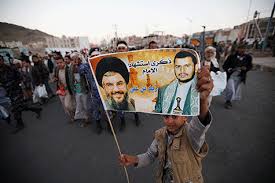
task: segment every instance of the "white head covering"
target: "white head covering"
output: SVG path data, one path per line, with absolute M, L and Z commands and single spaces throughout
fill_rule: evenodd
M 92 52 L 91 55 L 92 56 L 100 55 L 100 52 L 97 50 L 96 50 Z
M 210 58 L 210 60 L 214 66 L 214 67 L 219 68 L 219 65 L 216 58 L 216 48 L 212 47 L 214 46 L 209 46 L 205 49 L 205 53 L 210 50 L 214 52 L 213 56 Z
M 13 64 L 20 64 L 21 66 L 22 62 L 22 61 L 17 59 L 13 59 Z

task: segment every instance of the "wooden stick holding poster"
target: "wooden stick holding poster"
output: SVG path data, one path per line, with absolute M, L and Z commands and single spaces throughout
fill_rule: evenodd
M 90 64 L 97 83 L 99 91 L 103 104 L 105 110 L 119 110 L 127 112 L 140 112 L 164 114 L 182 115 L 187 116 L 195 116 L 199 115 L 199 94 L 196 89 L 197 77 L 197 72 L 200 66 L 200 60 L 198 55 L 194 50 L 188 49 L 158 49 L 154 50 L 143 50 L 128 52 L 117 53 L 101 55 L 90 59 Z
M 110 125 L 111 131 L 113 135 L 116 145 L 118 149 L 120 157 L 122 155 L 120 146 L 119 145 L 116 134 L 113 127 L 110 117 L 107 110 L 105 110 L 105 113 L 107 117 L 109 125 Z M 127 181 L 127 183 L 130 183 L 128 172 L 126 166 L 123 166 L 124 168 L 125 173 Z

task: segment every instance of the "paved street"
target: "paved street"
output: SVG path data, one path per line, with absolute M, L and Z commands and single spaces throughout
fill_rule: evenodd
M 274 73 L 275 69 L 275 57 L 256 57 L 254 58 L 253 59 L 253 63 L 254 67 L 260 69 L 258 70 L 269 71 L 273 71 Z
M 0 121 L 0 182 L 5 183 L 13 182 L 24 183 L 105 183 L 122 183 L 126 181 L 123 169 L 118 164 L 117 159 L 118 153 L 112 135 L 105 131 L 99 136 L 94 131 L 94 124 L 86 128 L 80 128 L 77 124 L 69 125 L 57 97 L 44 106 L 41 120 L 37 120 L 33 114 L 29 112 L 23 113 L 27 128 L 15 135 L 11 134 L 12 128 Z M 247 83 L 243 88 L 243 101 L 233 103 L 233 110 L 225 110 L 223 106 L 224 101 L 222 97 L 213 98 L 211 109 L 213 116 L 213 123 L 207 135 L 207 141 L 210 147 L 210 151 L 203 163 L 205 183 L 235 183 L 258 182 L 267 183 L 275 182 L 275 101 L 275 72 L 250 71 Z M 126 131 L 117 134 L 123 153 L 134 153 L 144 152 L 150 144 L 153 138 L 153 131 L 162 126 L 162 120 L 158 115 L 140 114 L 142 125 L 137 128 L 134 124 L 134 114 L 126 114 L 127 122 Z M 154 165 L 142 169 L 128 168 L 130 179 L 132 183 L 153 182 Z

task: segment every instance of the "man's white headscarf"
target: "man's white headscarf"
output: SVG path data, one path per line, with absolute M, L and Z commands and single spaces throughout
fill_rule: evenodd
M 210 60 L 214 66 L 214 67 L 219 68 L 219 65 L 216 58 L 216 48 L 212 47 L 214 46 L 209 46 L 205 49 L 205 53 L 210 50 L 214 52 L 214 54 L 210 59 Z
M 72 52 L 74 53 L 70 54 L 70 57 L 71 59 L 76 58 L 80 59 L 82 63 L 85 63 L 86 62 L 84 57 L 81 53 L 77 52 Z

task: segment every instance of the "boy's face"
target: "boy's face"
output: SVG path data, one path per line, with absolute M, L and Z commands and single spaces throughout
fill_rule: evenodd
M 187 117 L 183 116 L 167 115 L 164 116 L 164 120 L 165 126 L 166 126 L 168 131 L 173 134 L 175 134 L 187 121 Z

